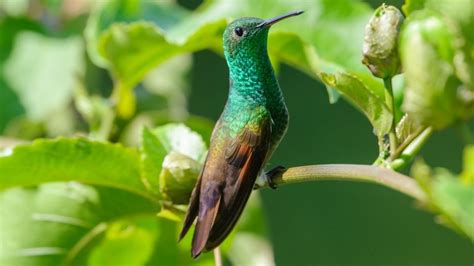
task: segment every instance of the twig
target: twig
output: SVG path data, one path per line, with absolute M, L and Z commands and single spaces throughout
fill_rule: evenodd
M 215 263 L 215 266 L 220 266 L 224 265 L 222 263 L 222 257 L 220 249 L 220 247 L 218 247 L 213 250 Z
M 324 165 L 314 165 L 293 167 L 288 169 L 282 175 L 274 177 L 273 182 L 277 185 L 283 185 L 303 182 L 329 180 L 343 180 L 367 182 L 380 184 L 393 189 L 416 199 L 421 202 L 425 202 L 426 195 L 412 178 L 391 170 L 375 166 L 367 165 L 343 164 L 328 164 Z M 266 182 L 263 187 L 269 187 Z

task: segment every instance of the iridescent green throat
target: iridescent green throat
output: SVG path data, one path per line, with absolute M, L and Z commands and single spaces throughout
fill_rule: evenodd
M 262 28 L 249 32 L 245 39 L 238 42 L 234 39 L 233 32 L 229 31 L 224 34 L 224 48 L 226 60 L 229 68 L 230 82 L 229 100 L 228 105 L 253 106 L 266 106 L 272 102 L 274 97 L 279 97 L 281 94 L 271 63 L 269 59 L 267 50 L 268 28 Z M 253 18 L 248 18 L 241 24 L 250 25 L 257 25 L 264 20 Z

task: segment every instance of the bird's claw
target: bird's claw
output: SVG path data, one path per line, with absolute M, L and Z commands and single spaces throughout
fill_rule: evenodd
M 270 170 L 265 174 L 265 178 L 267 182 L 269 187 L 273 189 L 276 189 L 277 187 L 274 181 L 273 180 L 275 177 L 280 175 L 284 173 L 287 169 L 283 166 L 279 165 Z

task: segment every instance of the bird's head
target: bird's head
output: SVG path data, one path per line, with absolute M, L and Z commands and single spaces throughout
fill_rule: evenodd
M 303 13 L 303 11 L 296 11 L 280 16 L 265 20 L 258 18 L 248 17 L 237 19 L 229 24 L 226 29 L 223 36 L 224 46 L 224 50 L 226 58 L 231 61 L 240 55 L 247 56 L 251 55 L 251 53 L 256 53 L 261 52 L 259 48 L 265 48 L 266 46 L 269 28 L 274 24 L 286 18 L 299 15 Z

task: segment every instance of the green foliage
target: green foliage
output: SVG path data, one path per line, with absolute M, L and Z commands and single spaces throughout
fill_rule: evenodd
M 376 95 L 364 85 L 364 83 L 355 77 L 347 74 L 340 73 L 334 74 L 336 75 L 322 73 L 322 76 L 325 83 L 335 88 L 352 103 L 364 113 L 372 124 L 376 134 L 381 139 L 390 129 L 393 116 L 391 112 L 390 112 L 382 99 Z
M 123 0 L 96 1 L 93 6 L 78 7 L 58 1 L 7 1 L 0 3 L 0 133 L 17 139 L 0 137 L 0 243 L 0 265 L 214 265 L 213 254 L 203 254 L 197 262 L 189 257 L 192 231 L 180 244 L 175 244 L 189 197 L 205 159 L 213 125 L 209 120 L 188 114 L 187 101 L 192 60 L 190 53 L 208 49 L 222 55 L 222 32 L 230 20 L 244 16 L 267 18 L 297 9 L 305 10 L 304 15 L 274 26 L 269 35 L 269 55 L 277 72 L 280 64 L 287 64 L 324 83 L 332 103 L 341 95 L 369 119 L 377 138 L 381 154 L 374 164 L 395 170 L 407 165 L 416 155 L 433 130 L 464 123 L 474 115 L 474 33 L 473 6 L 470 0 L 460 0 L 455 4 L 448 0 L 408 0 L 402 8 L 408 19 L 404 21 L 396 7 L 389 7 L 396 17 L 378 29 L 382 7 L 375 11 L 361 1 L 332 0 L 296 1 L 206 0 L 196 11 L 189 11 L 173 1 Z M 458 177 L 446 169 L 432 169 L 419 161 L 412 167 L 412 173 L 427 196 L 424 205 L 441 217 L 443 223 L 473 239 L 474 147 L 466 144 L 463 170 Z M 225 261 L 235 265 L 274 265 L 272 246 L 267 239 L 265 220 L 257 192 L 253 194 L 236 228 L 221 247 Z M 394 89 L 399 104 L 394 104 L 390 78 L 400 71 L 399 61 L 402 65 L 402 84 Z M 364 53 L 371 70 L 375 76 L 360 62 Z M 369 23 L 366 46 L 364 50 L 364 27 Z M 64 136 L 53 139 L 28 140 L 47 136 Z M 473 142 L 466 129 L 466 143 Z
M 32 121 L 46 121 L 49 130 L 60 134 L 70 133 L 72 129 L 71 120 L 72 113 L 68 108 L 68 104 L 72 97 L 72 92 L 74 88 L 76 77 L 84 72 L 84 65 L 82 55 L 82 40 L 77 36 L 66 39 L 60 39 L 48 38 L 35 32 L 21 32 L 16 37 L 16 44 L 9 58 L 5 63 L 5 79 L 12 87 L 17 94 L 26 110 L 26 113 Z M 31 73 L 27 79 L 23 77 L 25 72 Z M 48 95 L 48 97 L 41 97 L 44 95 Z
M 91 43 L 97 42 L 97 45 L 89 45 L 89 53 L 96 55 L 96 46 L 101 57 L 117 79 L 119 100 L 118 109 L 126 117 L 132 115 L 134 111 L 133 95 L 129 92 L 146 73 L 172 56 L 182 53 L 191 52 L 208 48 L 221 50 L 222 34 L 226 24 L 225 18 L 231 17 L 248 16 L 266 17 L 270 16 L 267 10 L 271 9 L 273 14 L 283 13 L 295 7 L 286 1 L 270 2 L 257 6 L 240 2 L 231 3 L 224 1 L 209 1 L 198 12 L 188 15 L 184 15 L 179 23 L 168 23 L 166 30 L 159 23 L 141 22 L 114 25 L 104 32 L 98 35 L 97 23 L 88 24 L 88 32 L 95 32 L 89 34 Z M 275 28 L 270 35 L 270 43 L 280 43 L 272 38 L 279 39 L 279 34 L 283 32 L 299 33 L 285 36 L 287 40 L 281 50 L 270 47 L 271 56 L 275 63 L 282 62 L 291 64 L 307 72 L 311 73 L 313 77 L 318 78 L 321 71 L 329 72 L 344 71 L 367 81 L 376 91 L 381 89 L 380 83 L 369 80 L 373 79 L 360 64 L 360 48 L 362 44 L 363 30 L 362 26 L 367 20 L 371 12 L 369 7 L 356 1 L 348 4 L 344 1 L 338 1 L 331 3 L 324 1 L 317 2 L 301 2 L 300 8 L 306 11 L 306 15 L 302 19 L 307 21 L 299 22 L 291 21 Z M 109 12 L 113 12 L 108 5 L 95 14 L 93 20 L 103 17 Z M 332 45 L 332 42 L 361 44 L 345 47 Z M 310 24 L 315 26 L 303 31 L 298 30 L 300 24 Z M 320 13 L 320 9 L 326 9 L 327 13 Z M 344 28 L 345 32 L 340 32 L 339 28 Z M 334 101 L 335 94 L 331 92 Z M 295 53 L 300 55 L 295 58 Z
M 133 221 L 125 220 L 117 221 L 110 225 L 108 229 L 104 232 L 104 236 L 91 253 L 88 259 L 88 265 L 97 265 L 97 266 L 110 264 L 117 265 L 143 265 L 147 263 L 154 250 L 153 251 L 158 232 L 158 226 L 154 219 L 146 218 L 136 218 L 131 220 Z M 131 246 L 134 248 L 129 248 Z
M 462 93 L 462 83 L 456 75 L 454 60 L 455 51 L 454 36 L 443 18 L 429 11 L 420 11 L 415 13 L 408 19 L 401 36 L 400 45 L 401 58 L 404 63 L 405 74 L 407 85 L 403 109 L 420 123 L 438 128 L 444 128 L 458 119 L 465 119 L 471 115 L 472 111 L 468 106 L 472 104 L 470 97 L 463 96 L 470 92 Z
M 201 137 L 182 124 L 168 124 L 151 131 L 146 128 L 143 129 L 142 138 L 142 149 L 143 153 L 142 160 L 142 168 L 148 181 L 150 187 L 159 188 L 162 198 L 174 204 L 187 204 L 191 191 L 196 181 L 207 150 L 204 142 Z M 162 162 L 161 166 L 157 166 L 156 162 Z
M 147 197 L 149 197 L 140 178 L 138 159 L 138 153 L 134 150 L 118 144 L 110 144 L 90 141 L 86 139 L 78 138 L 76 139 L 38 140 L 28 145 L 22 145 L 15 147 L 9 156 L 0 157 L 0 188 L 4 189 L 19 186 L 28 186 L 37 185 L 48 182 L 73 181 L 122 189 Z
M 121 262 L 130 265 L 142 265 L 168 261 L 182 265 L 195 264 L 188 255 L 190 239 L 185 240 L 185 246 L 169 245 L 176 240 L 179 227 L 157 219 L 170 219 L 180 224 L 183 210 L 178 204 L 186 203 L 197 176 L 206 151 L 204 142 L 200 136 L 182 124 L 169 124 L 153 130 L 144 129 L 140 151 L 117 144 L 96 142 L 81 138 L 72 139 L 38 140 L 31 144 L 17 146 L 13 149 L 6 149 L 0 157 L 0 188 L 5 189 L 0 195 L 0 205 L 4 219 L 0 227 L 0 241 L 11 244 L 0 246 L 0 261 L 6 265 L 49 265 L 53 264 L 80 265 L 101 265 Z M 254 197 L 243 216 L 234 238 L 250 237 L 255 240 L 255 250 L 265 251 L 260 259 L 273 261 L 271 247 L 265 238 L 261 208 L 258 198 Z M 208 255 L 198 262 L 206 265 L 212 262 L 212 256 Z M 241 248 L 234 248 L 230 238 L 227 250 L 239 253 Z M 189 163 L 193 164 L 192 176 L 188 175 Z M 228 257 L 237 264 L 241 257 Z M 32 188 L 14 188 L 20 186 L 36 186 Z M 7 215 L 14 210 L 16 215 Z M 161 206 L 159 199 L 165 200 Z M 72 181 L 68 183 L 49 183 Z M 183 162 L 182 157 L 188 158 Z M 76 182 L 92 185 L 88 186 Z
M 460 177 L 455 176 L 446 169 L 440 168 L 433 170 L 428 167 L 424 162 L 419 161 L 413 166 L 412 173 L 430 198 L 429 207 L 440 213 L 441 222 L 446 224 L 454 229 L 458 230 L 472 239 L 474 239 L 474 225 L 472 222 L 474 219 L 474 208 L 473 204 L 474 192 L 474 181 L 471 179 L 474 174 L 472 167 L 474 164 L 472 153 L 474 146 L 466 146 L 464 162 L 464 170 Z
M 0 241 L 4 244 L 0 245 L 0 265 L 59 265 L 63 263 L 71 265 L 76 264 L 80 265 L 87 260 L 89 252 L 95 253 L 94 248 L 98 242 L 108 242 L 108 238 L 101 240 L 102 234 L 111 228 L 116 227 L 115 220 L 147 213 L 152 216 L 157 207 L 154 203 L 133 193 L 109 188 L 92 187 L 73 182 L 68 183 L 51 183 L 32 188 L 15 188 L 1 192 L 0 197 L 0 207 L 2 219 L 0 230 Z M 126 250 L 139 256 L 140 246 L 127 246 Z M 96 248 L 103 248 L 101 243 Z M 93 256 L 92 260 L 100 259 Z M 146 245 L 150 243 L 142 243 Z

